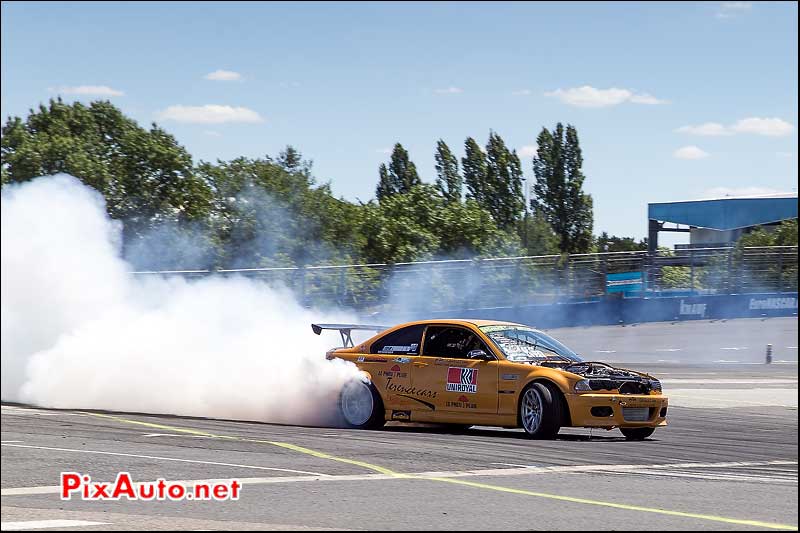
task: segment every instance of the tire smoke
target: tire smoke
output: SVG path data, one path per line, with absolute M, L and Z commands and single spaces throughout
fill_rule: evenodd
M 330 424 L 341 385 L 359 374 L 355 365 L 339 360 L 327 361 L 323 355 L 332 344 L 331 337 L 317 337 L 310 331 L 310 322 L 350 322 L 351 316 L 327 316 L 301 307 L 290 291 L 242 278 L 209 277 L 197 280 L 155 277 L 133 278 L 130 266 L 120 258 L 120 224 L 107 218 L 103 196 L 71 176 L 58 175 L 2 188 L 2 277 L 0 301 L 2 321 L 2 399 L 55 408 L 88 408 L 301 424 Z

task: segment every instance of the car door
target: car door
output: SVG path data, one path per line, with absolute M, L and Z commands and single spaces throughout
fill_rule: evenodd
M 360 355 L 356 361 L 358 366 L 369 373 L 383 400 L 385 409 L 391 411 L 390 416 L 392 420 L 409 420 L 411 411 L 430 404 L 433 392 L 413 389 L 411 382 L 411 365 L 418 357 L 425 325 L 417 324 L 391 331 L 379 338 L 371 344 L 369 354 Z
M 422 348 L 422 354 L 412 362 L 412 388 L 430 391 L 436 393 L 436 409 L 449 413 L 497 414 L 498 405 L 498 362 L 492 353 L 479 337 L 467 327 L 454 325 L 429 325 L 426 330 Z

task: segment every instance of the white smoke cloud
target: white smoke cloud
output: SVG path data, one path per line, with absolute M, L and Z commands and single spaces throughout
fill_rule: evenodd
M 323 354 L 334 342 L 331 337 L 315 337 L 308 326 L 313 321 L 352 321 L 352 316 L 324 316 L 300 306 L 289 291 L 241 278 L 167 279 L 160 277 L 131 277 L 130 266 L 120 258 L 119 225 L 107 218 L 102 196 L 70 176 L 42 177 L 25 184 L 4 187 L 2 195 L 2 399 L 58 408 L 92 408 L 292 423 L 327 423 L 342 383 L 358 375 L 355 365 L 338 360 L 326 361 Z

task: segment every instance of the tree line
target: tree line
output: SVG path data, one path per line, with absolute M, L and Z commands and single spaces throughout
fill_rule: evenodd
M 442 139 L 435 145 L 436 182 L 424 183 L 407 150 L 397 142 L 387 163 L 379 166 L 375 201 L 352 202 L 333 196 L 329 183 L 317 183 L 310 161 L 291 145 L 277 155 L 197 163 L 176 138 L 156 124 L 144 129 L 108 101 L 65 103 L 59 97 L 30 111 L 26 118 L 10 117 L 2 127 L 2 184 L 23 182 L 44 174 L 69 173 L 100 192 L 106 200 L 109 216 L 124 222 L 123 242 L 133 258 L 149 242 L 174 243 L 169 252 L 141 260 L 142 266 L 165 268 L 218 268 L 349 263 L 393 263 L 436 258 L 467 258 L 476 256 L 539 255 L 613 250 L 608 246 L 641 244 L 603 234 L 600 240 L 593 237 L 592 197 L 583 191 L 583 159 L 575 126 L 558 124 L 552 129 L 543 128 L 537 138 L 538 154 L 533 160 L 532 198 L 526 203 L 521 159 L 494 130 L 483 147 L 471 136 L 464 141 L 464 157 L 459 159 Z

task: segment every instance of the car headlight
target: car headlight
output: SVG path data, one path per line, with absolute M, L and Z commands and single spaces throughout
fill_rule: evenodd
M 574 386 L 575 393 L 576 392 L 587 392 L 592 390 L 590 383 L 588 380 L 581 380 L 577 382 L 576 382 Z

